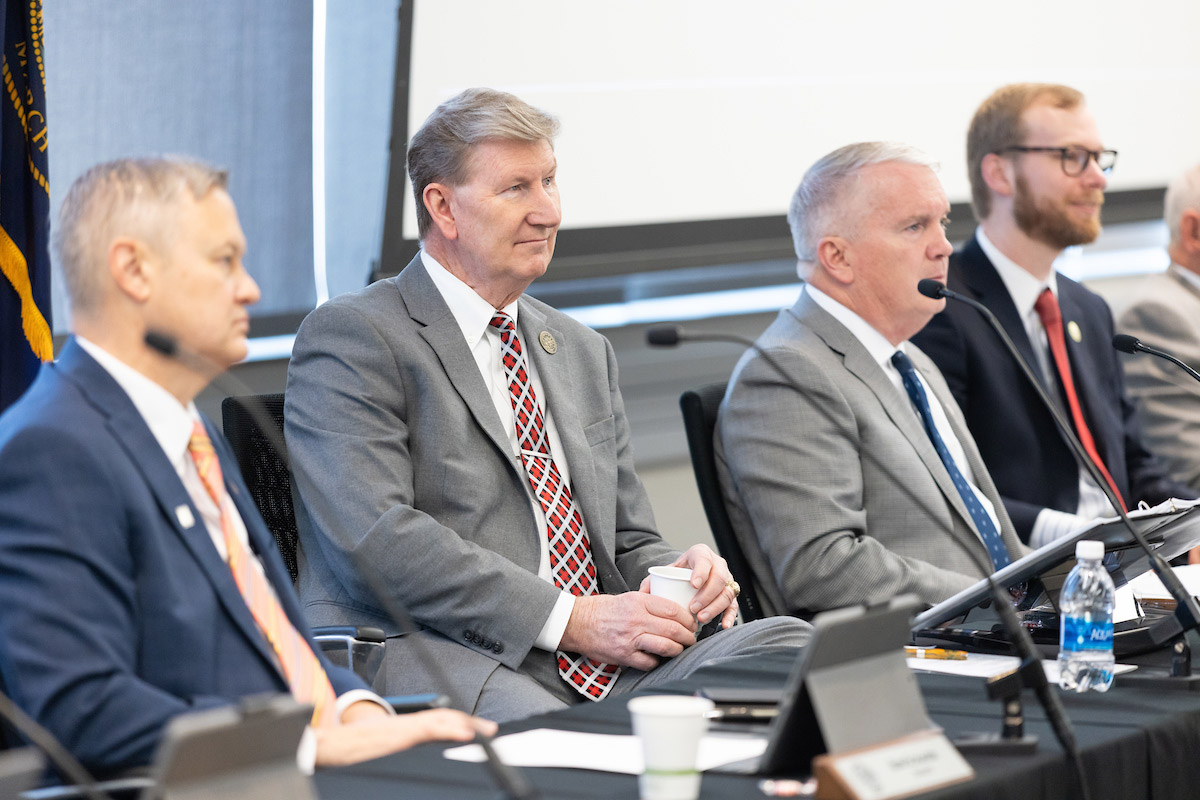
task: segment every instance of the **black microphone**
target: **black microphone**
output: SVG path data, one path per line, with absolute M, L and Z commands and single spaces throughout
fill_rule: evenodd
M 1123 353 L 1131 354 L 1142 352 L 1164 359 L 1178 366 L 1189 374 L 1194 380 L 1200 381 L 1200 374 L 1182 360 L 1171 354 L 1145 344 L 1136 337 L 1126 334 L 1115 334 L 1112 341 L 1114 348 Z
M 1088 794 L 1073 728 L 1057 694 L 1051 690 L 1035 646 L 1029 633 L 1021 624 L 1012 608 L 1012 598 L 992 577 L 992 564 L 985 561 L 982 555 L 972 550 L 966 550 L 991 587 L 995 605 L 1001 621 L 1021 662 L 1021 676 L 1033 690 L 1044 710 L 1058 741 L 1067 755 L 1082 798 L 1087 800 Z M 682 342 L 721 341 L 745 345 L 765 360 L 781 378 L 798 392 L 802 392 L 802 388 L 780 363 L 754 340 L 737 334 L 693 332 L 678 326 L 657 326 L 647 330 L 646 339 L 648 344 L 658 346 L 675 346 Z M 918 287 L 922 294 L 936 299 L 942 295 L 935 293 L 947 291 L 943 285 L 933 280 L 923 280 Z M 911 492 L 906 481 L 898 481 L 898 487 L 903 491 Z
M 1147 556 L 1152 568 L 1176 602 L 1174 614 L 1164 617 L 1147 628 L 1152 644 L 1159 647 L 1187 631 L 1200 627 L 1200 606 L 1184 587 L 1168 564 L 1147 542 L 1131 521 L 1123 505 L 1097 466 L 1087 454 L 1077 437 L 1072 426 L 1051 400 L 1037 378 L 991 310 L 977 301 L 948 289 L 937 280 L 925 279 L 918 282 L 918 292 L 933 299 L 946 298 L 965 303 L 980 312 L 1000 338 L 1045 407 L 1051 415 L 1078 462 L 1105 494 L 1114 510 L 1141 549 Z M 1143 345 L 1134 349 L 1152 350 Z
M 227 395 L 246 395 L 249 400 L 245 406 L 272 448 L 281 453 L 286 451 L 284 440 L 278 433 L 274 422 L 250 387 L 227 372 L 206 356 L 181 347 L 173 336 L 159 331 L 150 330 L 145 333 L 144 342 L 155 351 L 206 374 L 217 372 L 211 383 Z M 541 794 L 517 768 L 503 762 L 493 748 L 491 737 L 477 731 L 476 740 L 484 749 L 486 766 L 505 797 L 514 800 L 536 800 Z M 358 564 L 359 575 L 382 606 L 384 611 L 402 632 L 412 633 L 421 630 L 404 607 L 386 591 L 371 564 Z M 438 661 L 430 656 L 421 640 L 415 637 L 408 643 L 428 674 L 433 675 L 438 683 L 447 686 L 452 685 L 449 677 Z M 296 469 L 297 465 L 291 463 L 290 468 Z

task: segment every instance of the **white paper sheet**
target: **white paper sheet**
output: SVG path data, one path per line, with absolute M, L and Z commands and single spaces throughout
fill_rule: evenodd
M 543 728 L 502 736 L 494 740 L 493 747 L 502 761 L 517 767 L 550 767 L 586 769 L 637 775 L 644 769 L 640 741 L 633 735 L 596 734 Z M 757 736 L 709 734 L 701 741 L 697 765 L 701 771 L 737 761 L 757 757 L 766 750 L 766 738 Z M 448 749 L 443 754 L 450 760 L 481 762 L 485 759 L 480 745 L 472 744 Z
M 980 678 L 989 678 L 1017 668 L 1019 661 L 1017 657 L 1000 655 L 971 653 L 966 660 L 932 660 L 912 658 L 906 659 L 910 668 L 916 671 L 920 671 Z M 1042 661 L 1048 682 L 1057 684 L 1059 677 L 1058 661 L 1046 659 Z M 1135 670 L 1137 665 L 1123 664 L 1115 664 L 1114 674 L 1118 675 Z

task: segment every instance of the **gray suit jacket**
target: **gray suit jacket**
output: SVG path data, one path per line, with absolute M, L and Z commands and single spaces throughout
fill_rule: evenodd
M 387 674 L 404 676 L 401 684 L 384 686 L 390 694 L 435 688 L 449 693 L 456 707 L 472 710 L 485 681 L 500 664 L 524 672 L 567 701 L 578 699 L 558 676 L 552 653 L 532 647 L 559 593 L 536 575 L 541 549 L 523 468 L 510 451 L 510 444 L 461 331 L 418 257 L 397 276 L 327 302 L 309 315 L 299 330 L 289 370 L 285 406 L 287 444 L 295 469 L 300 550 L 300 594 L 312 624 L 376 625 L 397 632 L 359 574 L 370 567 L 424 630 L 416 635 L 453 678 L 449 688 L 427 671 L 410 646 L 389 642 Z M 613 350 L 605 338 L 535 299 L 522 296 L 518 324 L 526 352 L 536 366 L 565 452 L 554 454 L 569 463 L 573 491 L 589 533 L 601 591 L 616 594 L 637 587 L 651 565 L 670 562 L 678 555 L 657 534 L 648 498 L 636 476 Z M 553 356 L 537 343 L 540 331 L 551 332 L 559 347 Z
M 876 603 L 909 591 L 932 605 L 979 579 L 988 557 L 961 499 L 906 396 L 895 387 L 855 336 L 804 294 L 793 308 L 784 310 L 757 342 L 789 373 L 786 381 L 755 350 L 748 351 L 735 369 L 719 415 L 715 437 L 719 470 L 733 526 L 752 566 L 764 604 L 771 613 L 805 614 L 857 603 Z M 960 413 L 937 368 L 911 344 L 907 352 L 945 409 L 981 489 L 994 505 L 1009 552 L 1016 558 L 1024 552 Z
M 1143 434 L 1150 450 L 1162 458 L 1171 476 L 1200 492 L 1200 385 L 1178 367 L 1147 354 L 1134 354 L 1123 359 L 1127 390 L 1141 405 Z M 1173 263 L 1165 273 L 1144 279 L 1135 298 L 1119 317 L 1118 330 L 1144 340 L 1146 344 L 1168 351 L 1195 369 L 1200 370 L 1200 289 L 1183 275 L 1183 268 Z

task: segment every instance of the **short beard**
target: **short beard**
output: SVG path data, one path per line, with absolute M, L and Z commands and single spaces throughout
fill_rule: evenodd
M 1049 204 L 1039 205 L 1033 196 L 1023 175 L 1017 175 L 1016 180 L 1016 189 L 1013 206 L 1013 215 L 1019 229 L 1031 238 L 1059 249 L 1093 242 L 1099 235 L 1101 226 L 1099 218 L 1082 223 L 1075 221 L 1062 208 Z

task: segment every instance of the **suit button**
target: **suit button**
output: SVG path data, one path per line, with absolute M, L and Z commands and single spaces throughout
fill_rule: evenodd
M 478 643 L 485 649 L 490 649 L 494 643 L 486 637 L 482 637 L 481 641 Z
M 496 654 L 501 654 L 504 649 L 503 644 L 497 641 L 492 647 L 493 652 Z
M 473 637 L 471 630 L 464 630 L 463 635 L 464 639 L 469 642 L 472 641 Z

